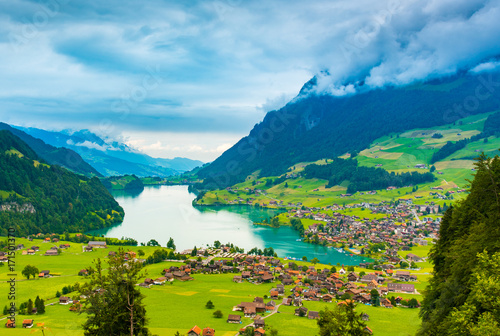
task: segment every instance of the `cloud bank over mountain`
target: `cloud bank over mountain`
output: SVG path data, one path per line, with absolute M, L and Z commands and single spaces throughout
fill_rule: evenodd
M 44 1 L 13 0 L 0 2 L 0 91 L 0 119 L 13 124 L 57 129 L 70 128 L 77 129 L 88 128 L 103 136 L 123 136 L 149 150 L 157 149 L 152 155 L 160 156 L 179 155 L 173 148 L 191 148 L 195 157 L 207 161 L 216 157 L 218 147 L 235 141 L 261 120 L 266 110 L 277 108 L 298 93 L 303 84 L 319 73 L 316 92 L 338 95 L 351 94 L 362 88 L 404 84 L 430 77 L 438 77 L 474 67 L 481 63 L 494 64 L 500 52 L 498 41 L 500 34 L 500 2 L 491 0 L 408 0 L 373 1 L 369 0 L 265 1 L 222 0 L 181 2 L 156 0 L 145 2 L 122 0 L 76 2 L 67 0 L 50 0 Z M 171 142 L 182 137 L 182 146 Z

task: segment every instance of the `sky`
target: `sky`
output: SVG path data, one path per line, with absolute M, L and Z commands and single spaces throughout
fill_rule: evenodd
M 185 1 L 77 0 L 0 0 L 0 120 L 9 124 L 54 130 L 71 129 L 88 129 L 104 137 L 120 140 L 155 157 L 187 157 L 211 162 L 242 137 L 271 110 L 280 108 L 296 96 L 305 82 L 318 74 L 318 84 L 313 93 L 337 95 L 355 94 L 359 89 L 408 84 L 415 81 L 452 74 L 459 70 L 497 67 L 500 53 L 500 0 L 316 0 L 198 0 Z

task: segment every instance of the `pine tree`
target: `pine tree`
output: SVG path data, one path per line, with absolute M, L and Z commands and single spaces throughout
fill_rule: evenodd
M 120 249 L 116 255 L 111 257 L 108 261 L 109 266 L 106 273 L 99 258 L 95 262 L 95 271 L 90 280 L 81 287 L 81 293 L 88 298 L 83 302 L 82 310 L 89 316 L 83 326 L 85 336 L 130 335 L 146 336 L 150 334 L 146 326 L 147 321 L 145 306 L 142 301 L 144 296 L 135 285 L 143 275 L 141 271 L 143 264 L 132 260 L 126 262 L 124 249 Z
M 32 314 L 34 306 L 33 307 L 33 302 L 30 298 L 27 305 L 27 314 L 30 315 Z
M 44 314 L 45 312 L 45 303 L 44 299 L 42 299 L 40 300 L 40 304 L 37 308 L 37 313 L 40 314 Z

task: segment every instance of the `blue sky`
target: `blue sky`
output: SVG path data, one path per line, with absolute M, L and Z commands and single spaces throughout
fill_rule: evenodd
M 88 128 L 101 135 L 119 139 L 154 156 L 169 157 L 182 156 L 211 161 L 248 132 L 269 110 L 281 107 L 296 95 L 306 81 L 323 70 L 328 70 L 328 75 L 321 76 L 317 90 L 333 95 L 351 94 L 360 80 L 370 87 L 405 84 L 432 76 L 441 76 L 482 63 L 494 63 L 500 52 L 500 1 L 456 0 L 396 0 L 302 1 L 294 0 L 140 1 L 48 0 L 38 1 L 0 0 L 0 120 L 11 124 L 59 130 Z

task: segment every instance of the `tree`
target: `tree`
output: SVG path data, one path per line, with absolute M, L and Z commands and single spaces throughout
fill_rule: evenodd
M 308 260 L 307 256 L 303 256 L 302 259 L 302 261 L 306 262 Z
M 33 307 L 34 309 L 33 301 L 30 299 L 29 298 L 27 305 L 27 314 L 30 315 L 33 313 Z
M 37 309 L 37 314 L 44 314 L 45 312 L 45 303 L 44 299 L 40 299 L 38 305 L 35 304 L 35 305 Z M 37 297 L 38 299 L 38 296 Z
M 160 246 L 160 244 L 155 239 L 151 239 L 151 240 L 147 242 L 147 246 Z
M 357 314 L 354 310 L 354 305 L 352 302 L 347 304 L 342 304 L 331 310 L 327 309 L 320 311 L 317 323 L 320 329 L 319 334 L 321 336 L 359 336 L 368 335 L 368 333 L 365 329 L 366 325 L 362 320 L 362 313 Z
M 212 301 L 210 300 L 206 303 L 205 307 L 208 309 L 213 309 L 215 307 Z
M 216 310 L 213 314 L 214 317 L 217 318 L 222 318 L 223 316 L 223 314 L 221 310 Z
M 143 266 L 141 262 L 131 260 L 125 261 L 125 251 L 120 248 L 117 254 L 109 258 L 108 263 L 109 265 L 105 273 L 100 259 L 94 260 L 95 270 L 90 281 L 81 286 L 80 291 L 86 298 L 83 302 L 82 309 L 87 315 L 87 319 L 83 326 L 85 336 L 126 335 L 136 335 L 145 336 L 150 334 L 146 326 L 147 322 L 145 306 L 142 301 L 144 296 L 136 286 L 140 278 L 144 276 L 141 271 Z
M 175 250 L 176 248 L 174 241 L 172 237 L 170 237 L 168 242 L 167 243 L 166 247 L 171 249 Z
M 362 271 L 359 273 L 359 277 L 362 278 L 365 274 L 366 276 L 366 272 Z
M 9 312 L 7 305 L 6 305 L 3 310 L 3 315 L 7 315 Z
M 313 258 L 310 262 L 314 264 L 314 265 L 318 263 L 319 262 L 319 258 L 318 260 L 315 256 L 315 258 Z
M 354 266 L 348 266 L 347 269 L 347 271 L 352 272 L 354 272 L 355 271 Z
M 376 306 L 377 300 L 379 299 L 380 295 L 378 291 L 375 288 L 370 291 L 371 299 L 371 301 L 372 305 Z M 379 304 L 380 306 L 380 303 Z
M 334 266 L 332 266 L 330 271 L 333 273 L 336 273 L 337 271 L 336 267 Z
M 60 295 L 62 295 L 60 291 L 58 291 L 56 293 L 56 297 L 58 298 L 62 296 Z
M 460 335 L 497 335 L 498 333 L 490 333 L 490 328 L 499 328 L 500 304 L 498 297 L 499 287 L 500 273 L 500 266 L 498 238 L 500 234 L 500 159 L 497 155 L 491 159 L 482 154 L 475 163 L 476 175 L 470 183 L 469 193 L 466 199 L 450 206 L 443 216 L 440 229 L 440 238 L 432 248 L 429 259 L 434 265 L 434 271 L 426 289 L 420 312 L 423 321 L 418 335 L 456 335 L 458 330 Z
M 39 269 L 34 266 L 30 265 L 26 265 L 22 271 L 23 272 L 21 272 L 23 276 L 27 277 L 28 281 L 32 275 L 34 279 L 39 273 Z
M 197 251 L 198 251 L 196 247 L 197 246 L 195 246 L 192 251 L 191 254 L 191 256 L 196 256 L 197 255 Z
M 248 326 L 247 328 L 246 326 L 244 333 L 241 335 L 246 336 L 254 336 L 255 330 L 254 332 L 254 327 L 250 326 Z
M 140 256 L 144 256 L 145 254 L 145 252 L 141 249 L 138 250 L 138 255 Z

